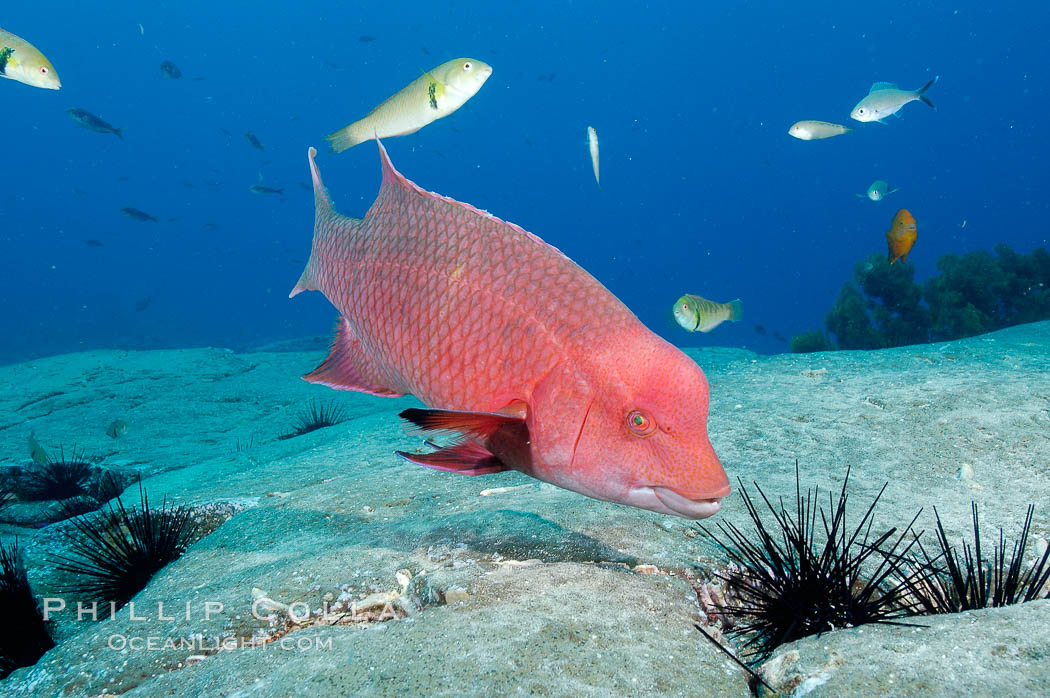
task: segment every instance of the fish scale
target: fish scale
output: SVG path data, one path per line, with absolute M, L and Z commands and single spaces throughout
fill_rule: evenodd
M 342 313 L 388 387 L 397 393 L 412 393 L 430 406 L 495 412 L 516 397 L 529 397 L 529 382 L 575 352 L 645 329 L 633 314 L 588 273 L 551 246 L 518 227 L 470 206 L 420 189 L 396 172 L 383 152 L 383 182 L 378 197 L 363 221 L 338 214 L 322 193 L 315 223 L 320 237 L 314 283 Z M 602 308 L 602 323 L 576 327 L 595 307 Z
M 414 463 L 470 476 L 512 469 L 588 496 L 695 519 L 714 514 L 731 488 L 707 436 L 708 387 L 701 369 L 683 353 L 650 331 L 596 279 L 542 239 L 472 206 L 424 190 L 397 173 L 378 140 L 383 172 L 379 194 L 363 220 L 343 216 L 333 209 L 310 149 L 309 159 L 315 194 L 315 232 L 309 262 L 290 296 L 305 290 L 321 290 L 341 314 L 328 358 L 304 378 L 310 382 L 383 396 L 413 394 L 431 409 L 407 409 L 400 415 L 421 430 L 458 434 L 459 439 L 429 454 L 398 453 Z

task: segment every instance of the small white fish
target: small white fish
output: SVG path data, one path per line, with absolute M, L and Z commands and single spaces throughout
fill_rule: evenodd
M 587 126 L 587 134 L 589 150 L 594 174 L 599 191 L 601 191 L 599 172 L 599 145 L 596 130 L 591 126 Z
M 848 133 L 854 129 L 838 124 L 829 122 L 813 120 L 803 120 L 794 124 L 788 131 L 789 135 L 802 140 L 813 140 L 824 139 Z
M 906 104 L 913 101 L 922 101 L 930 107 L 935 109 L 934 105 L 924 94 L 930 87 L 938 81 L 940 76 L 936 76 L 921 88 L 916 90 L 902 90 L 895 83 L 877 82 L 872 85 L 868 95 L 855 106 L 851 113 L 851 118 L 861 122 L 881 121 L 887 117 L 896 113 Z
M 883 180 L 875 180 L 869 187 L 865 194 L 855 194 L 860 198 L 867 198 L 873 201 L 880 201 L 886 196 L 899 190 L 899 186 L 891 189 L 889 184 Z

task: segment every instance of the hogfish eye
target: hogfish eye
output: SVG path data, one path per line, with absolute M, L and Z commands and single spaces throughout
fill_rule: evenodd
M 636 436 L 646 436 L 652 433 L 655 429 L 655 424 L 649 415 L 641 410 L 636 409 L 631 411 L 627 416 L 627 422 L 630 429 Z
M 463 70 L 468 71 L 472 69 L 472 63 L 468 61 L 463 64 Z
M 46 75 L 48 72 L 48 68 L 45 66 L 41 66 L 40 69 L 41 74 L 42 74 Z

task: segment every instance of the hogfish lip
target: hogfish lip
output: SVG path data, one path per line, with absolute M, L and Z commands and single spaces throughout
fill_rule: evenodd
M 656 486 L 648 486 L 633 489 L 629 492 L 626 503 L 641 508 L 660 513 L 672 515 L 694 520 L 713 516 L 721 509 L 721 497 L 729 494 L 727 487 L 725 493 L 719 492 L 721 496 L 703 499 L 691 499 L 668 488 Z

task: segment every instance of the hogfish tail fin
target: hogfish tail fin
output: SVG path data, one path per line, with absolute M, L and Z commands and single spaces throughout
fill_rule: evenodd
M 315 148 L 310 147 L 308 152 L 315 202 L 315 221 L 311 252 L 305 269 L 288 297 L 293 297 L 304 290 L 325 290 L 322 286 L 325 274 L 322 269 L 323 259 L 326 255 L 331 255 L 333 245 L 360 223 L 360 219 L 356 219 L 339 214 L 334 208 L 322 181 L 315 159 L 317 152 Z

